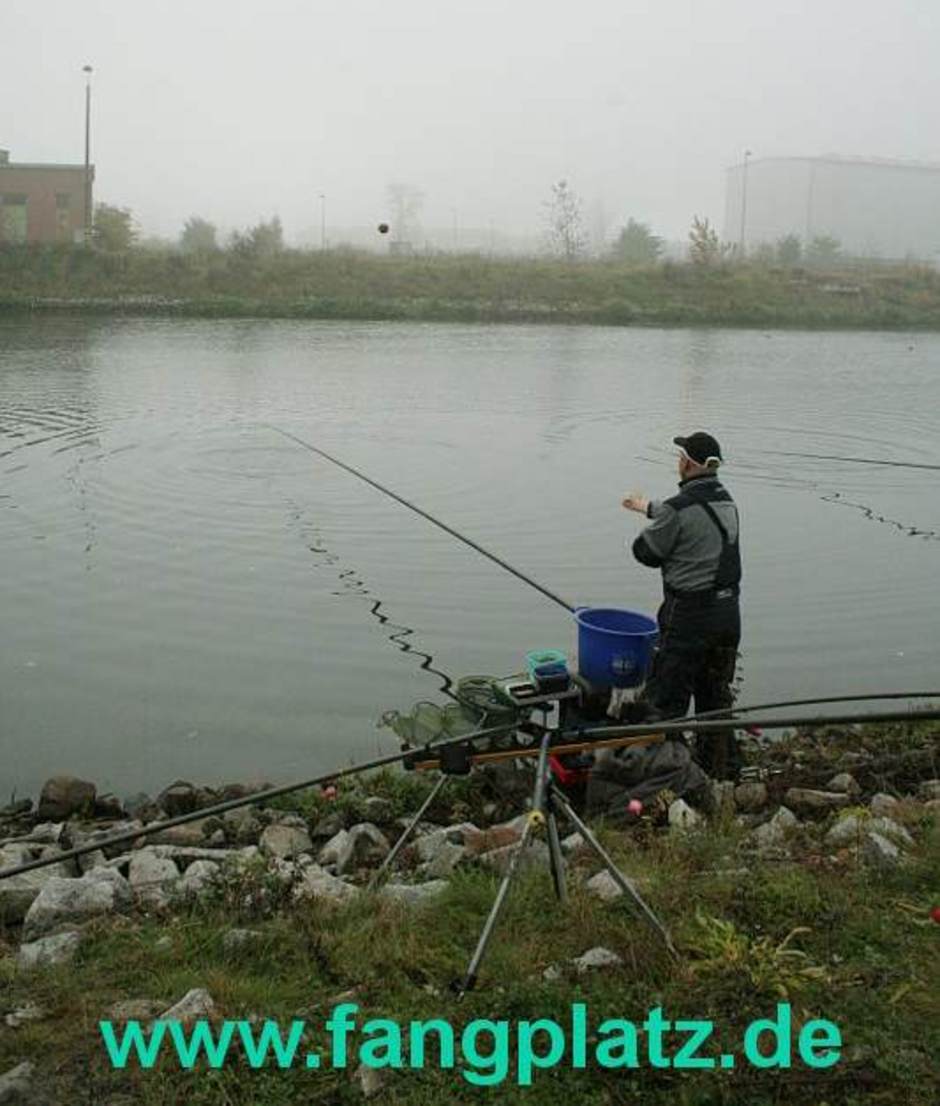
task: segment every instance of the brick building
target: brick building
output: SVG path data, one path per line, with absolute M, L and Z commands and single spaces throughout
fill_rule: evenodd
M 0 243 L 79 243 L 83 241 L 85 214 L 85 165 L 16 163 L 10 162 L 8 152 L 0 149 Z M 94 178 L 94 166 L 89 171 L 92 182 Z

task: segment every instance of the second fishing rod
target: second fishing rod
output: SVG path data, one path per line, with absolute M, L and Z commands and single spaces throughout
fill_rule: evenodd
M 578 607 L 469 537 L 360 470 L 287 430 L 269 423 L 259 423 L 261 427 L 272 431 L 357 478 L 411 511 L 490 560 L 548 598 L 571 614 L 577 614 Z M 884 692 L 865 692 L 821 697 L 787 699 L 744 706 L 733 706 L 727 709 L 697 712 L 690 718 L 702 720 L 740 715 L 763 710 L 811 705 L 886 700 L 940 698 L 940 691 Z

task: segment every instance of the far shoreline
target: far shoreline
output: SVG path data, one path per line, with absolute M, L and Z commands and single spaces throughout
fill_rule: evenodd
M 847 260 L 824 268 L 724 261 L 709 265 L 666 261 L 641 266 L 608 259 L 565 261 L 553 258 L 442 254 L 396 257 L 342 249 L 319 252 L 286 249 L 248 257 L 231 250 L 194 253 L 133 247 L 123 253 L 56 247 L 0 248 L 0 316 L 70 312 L 88 315 L 222 319 L 233 318 L 482 324 L 529 324 L 656 327 L 704 327 L 823 330 L 940 331 L 940 271 L 925 265 Z
M 229 320 L 453 324 L 458 325 L 596 327 L 658 329 L 721 329 L 801 332 L 940 333 L 940 317 L 914 318 L 882 310 L 868 317 L 836 313 L 820 315 L 795 311 L 722 312 L 697 310 L 694 306 L 636 312 L 630 305 L 562 308 L 546 305 L 497 308 L 489 304 L 424 301 L 338 301 L 326 298 L 289 301 L 224 297 L 213 299 L 173 299 L 135 295 L 92 297 L 59 297 L 0 295 L 0 319 L 57 316 L 141 318 L 218 321 Z

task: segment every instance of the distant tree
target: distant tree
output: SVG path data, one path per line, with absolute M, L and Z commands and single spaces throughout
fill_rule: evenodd
M 260 222 L 249 231 L 249 237 L 255 256 L 262 257 L 272 256 L 284 250 L 283 229 L 280 218 L 276 215 L 267 222 Z
M 180 236 L 179 245 L 184 252 L 194 254 L 207 254 L 217 251 L 217 230 L 215 225 L 197 216 L 191 216 L 187 221 Z
M 749 259 L 753 262 L 759 265 L 769 266 L 774 264 L 776 260 L 776 250 L 773 244 L 768 242 L 762 241 L 752 248 L 750 252 Z
M 420 235 L 420 216 L 424 206 L 425 194 L 414 185 L 403 182 L 392 182 L 387 187 L 387 201 L 390 214 L 392 241 L 396 243 L 414 243 Z
M 126 252 L 133 244 L 137 236 L 133 223 L 131 210 L 100 203 L 95 208 L 92 236 L 93 244 L 99 249 L 109 252 Z
M 794 234 L 790 234 L 779 239 L 776 245 L 777 260 L 781 265 L 792 267 L 799 265 L 802 258 L 802 244 L 800 238 Z
M 638 222 L 631 218 L 621 231 L 611 250 L 613 256 L 620 260 L 633 264 L 646 264 L 656 262 L 663 249 L 663 239 L 653 234 L 648 224 Z
M 726 253 L 721 244 L 717 234 L 707 218 L 701 219 L 695 215 L 689 236 L 690 244 L 690 258 L 693 264 L 703 267 L 710 267 L 718 264 L 724 257 Z
M 581 200 L 565 180 L 561 180 L 552 186 L 552 195 L 546 206 L 547 238 L 550 251 L 570 262 L 583 256 L 587 245 L 587 237 L 583 224 Z
M 813 237 L 806 250 L 806 258 L 808 265 L 823 266 L 833 264 L 839 260 L 841 255 L 841 244 L 838 239 L 827 235 Z
M 271 257 L 282 251 L 284 247 L 282 225 L 279 217 L 275 216 L 267 222 L 262 221 L 244 232 L 234 231 L 229 241 L 229 248 L 236 256 L 249 261 Z

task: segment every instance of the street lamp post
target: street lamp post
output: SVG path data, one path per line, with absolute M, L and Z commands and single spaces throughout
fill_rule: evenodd
M 84 244 L 90 247 L 92 235 L 92 189 L 90 159 L 91 88 L 91 75 L 93 71 L 91 65 L 86 65 L 82 68 L 86 78 L 85 97 L 85 145 L 84 168 Z
M 747 148 L 744 152 L 744 156 L 742 180 L 742 193 L 741 216 L 739 244 L 739 249 L 742 259 L 745 257 L 746 237 L 746 218 L 747 196 L 748 174 L 748 160 L 751 156 L 752 152 Z
M 319 196 L 321 208 L 321 251 L 326 251 L 326 197 L 324 193 L 320 193 Z

